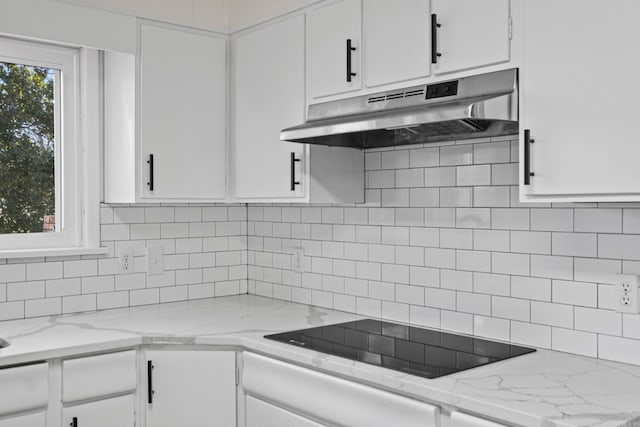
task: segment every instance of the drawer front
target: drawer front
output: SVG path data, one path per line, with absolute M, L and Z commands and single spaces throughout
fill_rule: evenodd
M 38 363 L 40 364 L 10 368 L 0 369 L 0 416 L 43 407 L 47 406 L 48 396 L 48 363 Z
M 126 395 L 117 397 L 69 407 L 63 409 L 63 427 L 72 425 L 75 417 L 77 427 L 134 427 L 135 423 L 135 403 L 133 395 Z
M 451 415 L 451 426 L 454 427 L 506 427 L 506 425 L 487 420 L 470 415 L 455 411 L 453 411 Z
M 63 361 L 63 402 L 67 403 L 76 401 L 132 391 L 136 389 L 136 352 L 132 350 L 123 352 L 67 360 Z
M 0 427 L 45 427 L 46 421 L 46 417 L 44 412 L 41 412 L 33 414 L 16 417 L 8 418 L 0 420 Z
M 387 427 L 393 425 L 407 427 L 429 427 L 438 425 L 439 411 L 437 407 L 415 400 L 307 369 L 254 354 L 243 352 L 243 386 L 246 393 L 257 396 L 281 406 L 332 424 L 348 427 Z

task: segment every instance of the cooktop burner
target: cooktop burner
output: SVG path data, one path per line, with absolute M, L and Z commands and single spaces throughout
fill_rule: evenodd
M 477 338 L 371 319 L 362 320 L 268 335 L 265 338 L 321 352 L 392 369 L 428 378 L 434 378 L 537 351 L 534 349 Z

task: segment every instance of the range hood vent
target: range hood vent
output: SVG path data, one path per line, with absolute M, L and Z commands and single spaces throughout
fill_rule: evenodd
M 304 143 L 357 148 L 361 149 L 434 142 L 510 135 L 518 133 L 518 73 L 516 68 L 502 71 L 472 76 L 430 84 L 318 104 L 309 105 L 307 123 L 282 130 L 280 140 Z

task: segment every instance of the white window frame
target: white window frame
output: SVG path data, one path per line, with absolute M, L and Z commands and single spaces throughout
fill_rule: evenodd
M 60 120 L 56 120 L 56 153 L 55 162 L 60 164 L 55 168 L 61 172 L 56 174 L 56 193 L 60 192 L 61 205 L 56 204 L 56 226 L 63 225 L 62 231 L 35 233 L 0 234 L 0 258 L 5 258 L 92 253 L 104 253 L 99 248 L 99 226 L 100 172 L 99 158 L 100 142 L 100 81 L 98 51 L 90 49 L 65 47 L 5 38 L 0 38 L 0 61 L 28 65 L 44 67 L 61 71 L 61 78 L 56 80 L 56 96 L 60 95 Z

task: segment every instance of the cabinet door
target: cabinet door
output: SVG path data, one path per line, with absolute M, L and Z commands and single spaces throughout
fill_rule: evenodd
M 505 425 L 466 414 L 455 411 L 451 415 L 451 427 L 505 427 Z
M 152 403 L 148 403 L 148 395 L 146 400 L 147 414 L 147 427 L 205 426 L 210 427 L 231 427 L 236 425 L 236 412 L 235 353 L 231 351 L 147 351 L 147 360 L 152 362 L 152 382 L 153 394 Z
M 302 123 L 304 119 L 305 101 L 305 28 L 303 16 L 298 16 L 240 36 L 235 41 L 235 166 L 234 170 L 236 197 L 240 199 L 304 197 L 307 184 L 304 176 L 305 150 L 303 144 L 280 141 L 280 129 Z M 291 152 L 300 162 L 293 162 L 295 180 L 301 184 L 291 186 Z
M 246 415 L 246 427 L 320 427 L 322 425 L 301 416 L 249 396 L 247 396 L 245 401 Z
M 509 0 L 432 0 L 432 13 L 437 14 L 437 22 L 441 25 L 437 29 L 437 52 L 441 54 L 433 68 L 435 74 L 438 74 L 479 67 L 509 61 L 510 55 L 509 23 L 510 19 L 510 5 Z
M 309 75 L 311 97 L 316 98 L 337 94 L 360 89 L 362 80 L 360 63 L 361 53 L 361 0 L 341 0 L 309 11 Z M 350 71 L 356 75 L 348 77 L 348 56 L 351 60 Z M 347 40 L 351 40 L 352 51 L 347 51 Z
M 226 41 L 208 34 L 144 23 L 141 28 L 140 89 L 141 193 L 143 198 L 170 199 L 221 199 L 225 198 L 226 132 Z M 150 191 L 150 168 L 149 155 L 153 155 L 153 191 Z
M 368 0 L 363 2 L 364 61 L 365 77 L 365 83 L 367 87 L 371 87 L 429 76 L 430 70 L 430 25 L 429 0 Z
M 63 426 L 71 426 L 75 417 L 77 427 L 134 427 L 135 423 L 135 412 L 134 399 L 133 395 L 126 395 L 75 406 L 63 408 Z
M 637 100 L 640 93 L 640 56 L 630 53 L 636 51 L 640 33 L 637 18 L 640 14 L 640 2 L 632 0 L 614 0 L 604 3 L 594 0 L 537 0 L 525 3 L 524 66 L 521 72 L 523 121 L 520 129 L 529 129 L 535 142 L 530 145 L 531 159 L 531 185 L 523 186 L 523 140 L 521 136 L 521 200 L 536 200 L 536 196 L 549 196 L 553 200 L 640 200 L 640 171 L 636 159 L 640 158 L 640 147 L 637 130 L 634 125 L 637 121 Z
M 46 417 L 44 412 L 41 412 L 33 414 L 7 418 L 0 420 L 0 427 L 45 427 L 46 423 Z

